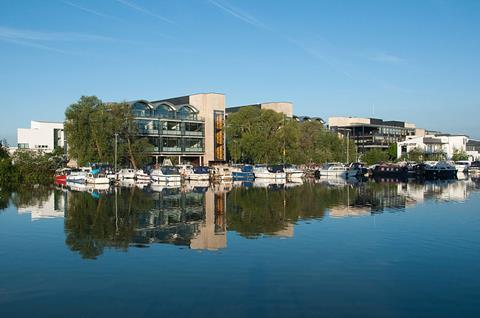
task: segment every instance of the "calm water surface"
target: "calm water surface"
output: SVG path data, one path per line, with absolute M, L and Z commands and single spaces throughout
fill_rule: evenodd
M 386 317 L 480 317 L 480 184 L 478 180 L 466 179 L 452 182 L 395 184 L 363 183 L 348 184 L 339 180 L 326 180 L 301 184 L 269 185 L 264 183 L 224 185 L 189 184 L 176 188 L 126 185 L 119 189 L 91 189 L 83 187 L 21 189 L 14 193 L 0 192 L 0 317 L 320 317 Z

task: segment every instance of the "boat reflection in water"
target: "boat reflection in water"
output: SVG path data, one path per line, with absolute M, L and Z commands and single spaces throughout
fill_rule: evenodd
M 182 184 L 158 184 L 140 187 L 129 185 L 117 188 L 79 185 L 68 186 L 57 189 L 39 187 L 13 193 L 1 193 L 0 207 L 13 203 L 21 214 L 30 214 L 32 220 L 64 218 L 66 245 L 86 259 L 95 259 L 107 249 L 126 250 L 133 247 L 147 247 L 153 244 L 170 244 L 187 247 L 193 250 L 221 250 L 227 247 L 227 231 L 234 231 L 239 235 L 246 238 L 275 237 L 293 237 L 295 224 L 300 221 L 314 219 L 365 216 L 386 212 L 404 211 L 411 207 L 429 200 L 463 202 L 472 192 L 480 190 L 480 183 L 478 179 L 416 183 L 337 182 L 329 178 L 318 182 L 288 183 L 281 182 L 251 183 L 245 186 L 239 183 L 223 183 L 211 184 L 201 181 Z

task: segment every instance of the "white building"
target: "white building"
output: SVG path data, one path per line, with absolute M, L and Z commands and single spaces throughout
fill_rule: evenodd
M 46 152 L 52 152 L 57 147 L 64 147 L 65 144 L 64 129 L 63 123 L 38 121 L 31 121 L 31 128 L 17 128 L 17 139 L 18 149 L 28 149 Z
M 467 152 L 470 161 L 480 160 L 480 141 L 470 139 L 467 143 Z
M 407 137 L 407 140 L 397 143 L 397 157 L 400 158 L 416 148 L 421 149 L 427 155 L 443 153 L 447 159 L 451 159 L 455 151 L 460 151 L 467 152 L 467 143 L 469 139 L 467 135 L 434 134 L 430 134 L 428 135 L 416 137 L 416 136 Z

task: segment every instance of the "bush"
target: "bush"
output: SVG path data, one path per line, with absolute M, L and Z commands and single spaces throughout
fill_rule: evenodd
M 379 149 L 372 149 L 362 155 L 362 161 L 366 162 L 369 166 L 370 165 L 376 164 L 381 162 L 385 162 L 389 160 L 389 154 L 386 152 Z

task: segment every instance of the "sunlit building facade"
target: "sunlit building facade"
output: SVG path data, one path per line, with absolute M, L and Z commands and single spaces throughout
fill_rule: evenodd
M 152 101 L 138 100 L 130 102 L 134 118 L 140 135 L 147 138 L 152 147 L 151 155 L 159 162 L 165 157 L 178 157 L 178 162 L 188 162 L 199 165 L 204 165 L 215 162 L 225 161 L 225 95 L 215 93 L 208 93 L 206 94 L 197 94 L 173 98 Z

